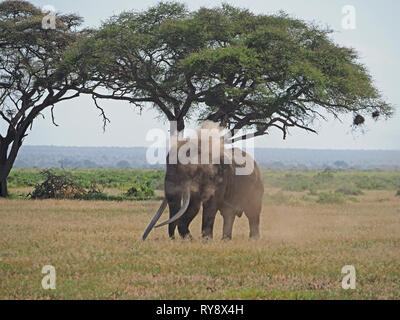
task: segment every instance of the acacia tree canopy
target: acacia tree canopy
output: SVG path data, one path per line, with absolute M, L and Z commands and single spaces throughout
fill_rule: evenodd
M 149 102 L 168 119 L 178 121 L 178 130 L 184 129 L 184 120 L 194 114 L 201 116 L 197 120 L 213 120 L 232 130 L 250 128 L 256 136 L 268 133 L 271 128 L 279 128 L 285 138 L 289 128 L 296 127 L 316 133 L 312 123 L 316 119 L 325 119 L 330 114 L 339 119 L 348 113 L 355 116 L 354 124 L 363 124 L 366 115 L 389 117 L 393 111 L 392 106 L 385 102 L 380 93 L 374 86 L 366 67 L 359 62 L 355 50 L 337 45 L 330 38 L 331 31 L 281 13 L 276 15 L 259 15 L 227 5 L 212 9 L 203 8 L 190 13 L 183 4 L 175 2 L 161 3 L 143 12 L 125 12 L 110 19 L 71 54 L 71 65 L 79 66 L 79 70 L 88 74 L 91 81 L 81 92 L 92 93 L 94 98 L 110 98 L 128 101 L 142 108 Z M 233 137 L 234 140 L 248 137 Z
M 44 15 L 38 8 L 26 1 L 2 1 L 0 5 L 0 120 L 3 131 L 0 137 L 0 196 L 7 196 L 7 187 L 6 180 L 25 137 L 35 118 L 40 115 L 43 110 L 50 107 L 53 117 L 53 108 L 56 103 L 77 97 L 80 93 L 74 90 L 87 80 L 76 73 L 71 73 L 61 63 L 68 47 L 83 37 L 83 33 L 76 30 L 83 20 L 75 15 L 56 15 L 54 30 L 41 28 Z

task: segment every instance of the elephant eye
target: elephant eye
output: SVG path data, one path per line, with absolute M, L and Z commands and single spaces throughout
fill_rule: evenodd
M 189 157 L 190 157 L 190 149 L 186 151 L 186 156 Z

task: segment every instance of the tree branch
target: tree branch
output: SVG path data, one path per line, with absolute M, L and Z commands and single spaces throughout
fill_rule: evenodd
M 101 108 L 97 102 L 96 97 L 92 95 L 92 98 L 94 102 L 97 109 L 99 109 L 101 113 L 99 114 L 102 116 L 103 120 L 103 131 L 104 133 L 106 128 L 107 122 L 110 123 L 110 121 L 107 117 L 105 113 L 103 108 Z

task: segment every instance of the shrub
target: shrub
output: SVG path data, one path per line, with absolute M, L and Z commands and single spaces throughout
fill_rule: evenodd
M 317 196 L 319 195 L 317 189 L 313 188 L 310 188 L 309 191 L 309 195 L 312 196 Z
M 364 193 L 362 190 L 352 185 L 344 185 L 340 187 L 334 192 L 339 193 L 345 195 L 357 196 L 358 195 L 363 195 Z
M 396 180 L 397 177 L 392 177 L 384 175 L 360 175 L 360 174 L 354 176 L 354 183 L 356 187 L 366 190 L 385 190 L 393 188 L 397 181 Z
M 315 190 L 325 188 L 333 184 L 335 180 L 334 170 L 327 169 L 317 173 L 312 176 L 305 174 L 298 174 L 300 173 L 295 174 L 291 173 L 285 174 L 280 184 L 283 190 L 290 191 L 300 192 L 304 191 L 309 190 L 313 193 Z
M 33 187 L 42 180 L 41 179 L 40 171 L 36 169 L 12 169 L 9 176 L 7 180 L 9 187 L 27 187 L 25 186 Z
M 154 196 L 155 194 L 154 188 L 152 186 L 150 180 L 146 182 L 141 184 L 138 183 L 128 189 L 125 195 L 130 198 L 132 198 L 138 200 L 143 200 L 148 199 Z
M 329 169 L 325 169 L 324 171 L 319 172 L 312 177 L 314 178 L 312 178 L 315 184 L 319 185 L 319 186 L 328 184 L 333 182 L 334 178 L 334 175 L 333 170 Z
M 396 194 L 396 196 L 399 196 L 400 198 L 400 190 L 398 190 Z
M 334 192 L 321 192 L 317 200 L 317 203 L 326 204 L 341 204 L 345 202 L 345 199 L 342 194 Z
M 44 170 L 40 174 L 45 178 L 43 182 L 35 185 L 34 190 L 29 196 L 33 199 L 72 199 L 82 197 L 86 192 L 84 188 L 80 185 L 75 182 L 69 177 L 65 174 L 56 174 L 50 170 Z
M 301 200 L 309 202 L 314 200 L 313 199 L 305 195 L 304 194 L 301 198 Z
M 282 187 L 283 190 L 290 191 L 301 192 L 306 190 L 310 188 L 310 179 L 306 176 L 302 174 L 297 174 L 287 173 L 283 178 L 281 183 Z
M 73 174 L 64 172 L 60 173 L 50 170 L 45 170 L 40 173 L 44 176 L 44 181 L 35 185 L 34 191 L 29 196 L 33 199 L 70 199 L 93 200 L 109 200 L 113 201 L 132 200 L 144 200 L 152 198 L 155 194 L 154 188 L 152 185 L 154 180 L 143 175 L 137 178 L 143 178 L 141 182 L 136 181 L 134 186 L 128 189 L 126 193 L 122 195 L 108 195 L 102 191 L 104 181 L 100 184 L 74 176 Z M 159 173 L 157 178 L 159 178 Z
M 57 174 L 51 170 L 44 170 L 40 173 L 44 178 L 43 182 L 35 185 L 33 192 L 29 194 L 30 198 L 35 199 L 83 199 L 91 197 L 95 197 L 101 195 L 102 193 L 98 185 L 98 184 L 92 182 L 88 191 L 82 185 L 78 183 L 70 176 L 65 173 Z
M 276 192 L 278 193 L 271 194 L 267 193 L 264 195 L 266 200 L 268 204 L 277 205 L 291 205 L 296 204 L 296 201 L 294 197 L 290 195 L 288 195 L 281 191 Z
M 109 195 L 105 193 L 101 192 L 99 193 L 88 193 L 81 198 L 83 200 L 90 200 L 109 201 L 120 201 L 127 200 L 125 196 L 119 195 Z

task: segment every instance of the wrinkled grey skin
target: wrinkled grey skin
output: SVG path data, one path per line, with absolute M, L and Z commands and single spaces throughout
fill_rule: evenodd
M 264 191 L 263 176 L 258 166 L 252 158 L 247 155 L 254 164 L 254 169 L 250 175 L 235 175 L 235 168 L 240 167 L 233 160 L 233 164 L 224 164 L 221 158 L 221 164 L 202 165 L 198 164 L 170 164 L 167 157 L 167 168 L 165 180 L 165 195 L 169 208 L 171 218 L 179 211 L 184 190 L 190 190 L 190 202 L 188 208 L 182 217 L 168 225 L 169 236 L 174 239 L 176 227 L 182 238 L 191 237 L 189 226 L 191 222 L 199 212 L 201 205 L 203 205 L 202 228 L 202 237 L 212 239 L 214 222 L 218 210 L 223 217 L 223 239 L 231 239 L 233 226 L 236 216 L 241 217 L 244 212 L 248 219 L 250 230 L 249 238 L 258 238 L 260 217 L 262 206 L 262 199 Z M 237 150 L 245 155 L 244 151 Z

